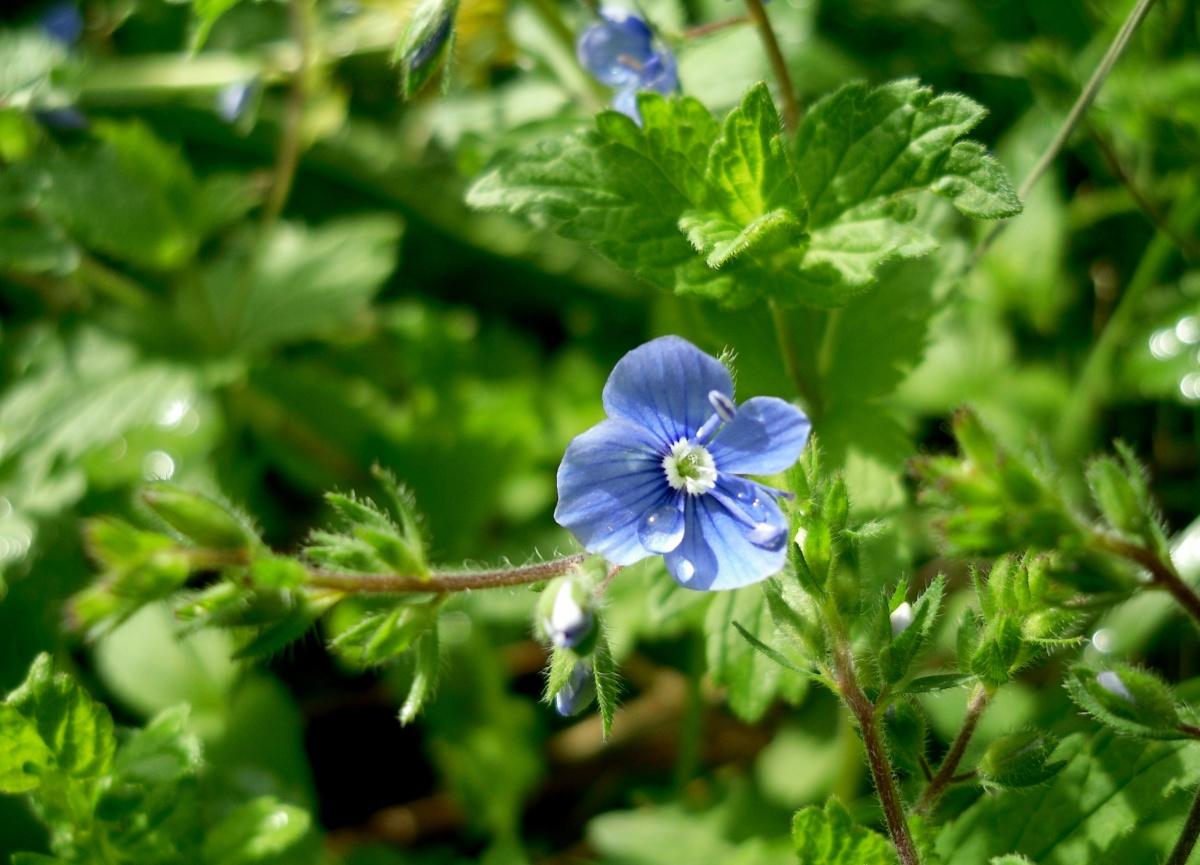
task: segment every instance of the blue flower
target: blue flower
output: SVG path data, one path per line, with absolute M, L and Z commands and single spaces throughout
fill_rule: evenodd
M 638 347 L 618 361 L 605 386 L 602 399 L 608 418 L 570 442 L 559 469 L 556 521 L 573 533 L 587 550 L 619 565 L 628 565 L 652 555 L 663 554 L 670 574 L 684 587 L 701 590 L 731 589 L 757 582 L 784 568 L 789 526 L 775 499 L 782 493 L 738 475 L 768 475 L 784 471 L 796 461 L 812 428 L 806 416 L 791 404 L 773 397 L 755 397 L 736 407 L 729 371 L 717 360 L 679 337 L 667 336 Z
M 243 117 L 250 106 L 256 92 L 256 85 L 254 81 L 245 81 L 231 84 L 220 89 L 216 94 L 215 105 L 216 112 L 221 119 L 227 123 L 235 123 Z
M 645 21 L 634 13 L 619 8 L 604 8 L 599 11 L 600 21 L 587 28 L 577 41 L 577 54 L 581 65 L 602 83 L 618 90 L 613 102 L 614 108 L 641 123 L 636 100 L 637 91 L 650 90 L 665 94 L 678 90 L 678 76 L 674 55 L 666 47 L 656 48 L 653 33 Z
M 73 46 L 81 37 L 84 27 L 84 20 L 77 6 L 71 2 L 60 2 L 52 5 L 45 10 L 40 19 L 41 28 L 48 36 L 66 46 Z

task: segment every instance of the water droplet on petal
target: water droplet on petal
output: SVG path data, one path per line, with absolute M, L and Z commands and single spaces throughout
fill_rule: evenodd
M 746 536 L 752 544 L 766 549 L 775 550 L 781 547 L 786 537 L 787 531 L 787 526 L 765 522 L 760 522 L 750 529 Z
M 638 525 L 638 539 L 644 547 L 654 553 L 667 553 L 677 548 L 684 535 L 684 518 L 683 509 L 677 504 L 668 504 L 652 509 L 643 514 Z
M 684 559 L 679 559 L 675 568 L 675 577 L 681 582 L 688 582 L 695 576 L 695 566 L 690 560 Z

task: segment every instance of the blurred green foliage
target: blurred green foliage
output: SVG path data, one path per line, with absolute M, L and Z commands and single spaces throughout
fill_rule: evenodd
M 611 363 L 651 335 L 677 332 L 711 353 L 735 352 L 738 396 L 802 394 L 825 451 L 825 508 L 795 516 L 808 532 L 797 565 L 814 568 L 874 656 L 868 688 L 896 687 L 889 730 L 905 799 L 919 800 L 925 750 L 941 756 L 962 725 L 970 674 L 987 683 L 991 702 L 966 756 L 989 789 L 956 784 L 913 832 L 930 862 L 985 863 L 1014 850 L 1039 863 L 1158 862 L 1172 847 L 1199 776 L 1195 742 L 1177 737 L 1197 697 L 1197 633 L 1163 595 L 1137 592 L 1137 570 L 1092 545 L 1097 532 L 1170 555 L 1184 580 L 1200 578 L 1198 425 L 1200 387 L 1200 10 L 1194 0 L 1159 1 L 1065 150 L 978 261 L 972 257 L 986 231 L 934 196 L 905 199 L 905 234 L 827 279 L 861 293 L 835 309 L 798 305 L 786 310 L 790 372 L 765 305 L 721 306 L 712 297 L 754 300 L 780 291 L 775 244 L 871 198 L 869 188 L 817 219 L 790 200 L 732 213 L 720 178 L 653 226 L 692 215 L 696 245 L 677 232 L 665 271 L 614 255 L 591 224 L 566 236 L 467 205 L 533 147 L 596 136 L 594 116 L 609 98 L 576 64 L 569 38 L 590 20 L 587 5 L 538 0 L 361 0 L 82 0 L 80 38 L 63 41 L 46 28 L 53 3 L 6 5 L 0 30 L 0 694 L 0 792 L 0 843 L 16 862 L 348 863 L 358 865 L 598 861 L 615 865 L 740 862 L 892 862 L 855 731 L 832 695 L 792 672 L 826 650 L 796 584 L 710 596 L 681 591 L 652 560 L 622 571 L 605 593 L 601 704 L 614 735 L 603 745 L 599 717 L 556 718 L 540 703 L 546 654 L 530 637 L 536 594 L 525 589 L 461 593 L 428 610 L 357 596 L 340 604 L 301 591 L 293 554 L 372 571 L 545 556 L 572 543 L 552 522 L 555 468 L 568 441 L 602 417 L 599 395 Z M 818 121 L 841 86 L 915 77 L 971 116 L 961 124 L 1018 180 L 1043 152 L 1132 2 L 776 0 L 768 7 L 802 103 Z M 647 0 L 640 8 L 677 54 L 683 92 L 713 127 L 738 105 L 760 112 L 751 141 L 779 139 L 758 35 L 743 23 L 697 33 L 742 11 L 717 0 Z M 251 604 L 187 553 L 227 545 L 255 548 Z M 414 45 L 449 15 L 454 36 L 414 70 Z M 424 524 L 406 521 L 407 500 L 375 465 L 389 470 L 418 501 Z M 911 597 L 912 628 L 893 635 L 888 618 Z M 701 269 L 723 289 L 674 294 Z M 605 132 L 641 141 L 632 125 L 605 114 Z M 632 183 L 593 165 L 589 185 Z M 944 176 L 911 185 L 961 195 Z M 1129 699 L 1103 685 L 1117 670 Z M 751 256 L 719 271 L 731 248 Z M 200 491 L 182 504 L 162 489 Z

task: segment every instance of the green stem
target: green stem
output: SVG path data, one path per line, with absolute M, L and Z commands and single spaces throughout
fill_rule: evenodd
M 1127 46 L 1137 28 L 1156 0 L 1139 0 L 1127 17 L 1087 82 L 1052 140 L 1023 181 L 1018 191 L 1018 196 L 1023 202 L 1037 182 L 1055 160 L 1091 105 L 1105 81 Z M 978 261 L 1007 223 L 1001 221 L 984 238 L 972 257 L 972 262 Z
M 311 0 L 289 0 L 289 32 L 298 52 L 298 64 L 293 73 L 278 143 L 276 159 L 271 188 L 262 213 L 262 226 L 265 234 L 272 228 L 280 216 L 289 196 L 298 165 L 302 144 L 303 122 L 312 58 L 311 33 Z
M 931 811 L 947 787 L 958 779 L 957 770 L 977 727 L 979 721 L 989 702 L 989 695 L 986 689 L 980 685 L 975 690 L 968 704 L 963 724 L 941 765 L 926 788 L 914 810 L 922 815 Z
M 517 567 L 457 572 L 435 572 L 426 577 L 416 575 L 339 573 L 315 569 L 310 571 L 307 584 L 314 587 L 325 588 L 345 593 L 444 593 L 478 589 L 488 589 L 537 583 L 569 572 L 580 565 L 587 557 L 587 553 L 578 553 L 550 560 Z
M 794 132 L 799 124 L 800 110 L 793 82 L 775 32 L 761 0 L 744 0 L 749 17 L 757 28 L 774 75 L 778 84 L 783 105 L 782 113 L 785 126 L 788 131 Z
M 784 364 L 785 369 L 795 388 L 797 395 L 803 403 L 810 416 L 814 418 L 820 414 L 821 407 L 818 389 L 815 382 L 810 381 L 805 373 L 796 350 L 796 344 L 786 310 L 776 300 L 769 300 L 768 305 L 774 326 L 775 336 Z

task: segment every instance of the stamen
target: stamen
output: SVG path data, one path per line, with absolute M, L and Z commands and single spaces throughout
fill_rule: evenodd
M 737 411 L 736 405 L 731 398 L 717 390 L 711 390 L 708 395 L 708 400 L 716 413 L 709 417 L 696 433 L 695 442 L 702 445 L 712 439 L 723 424 L 732 421 Z

